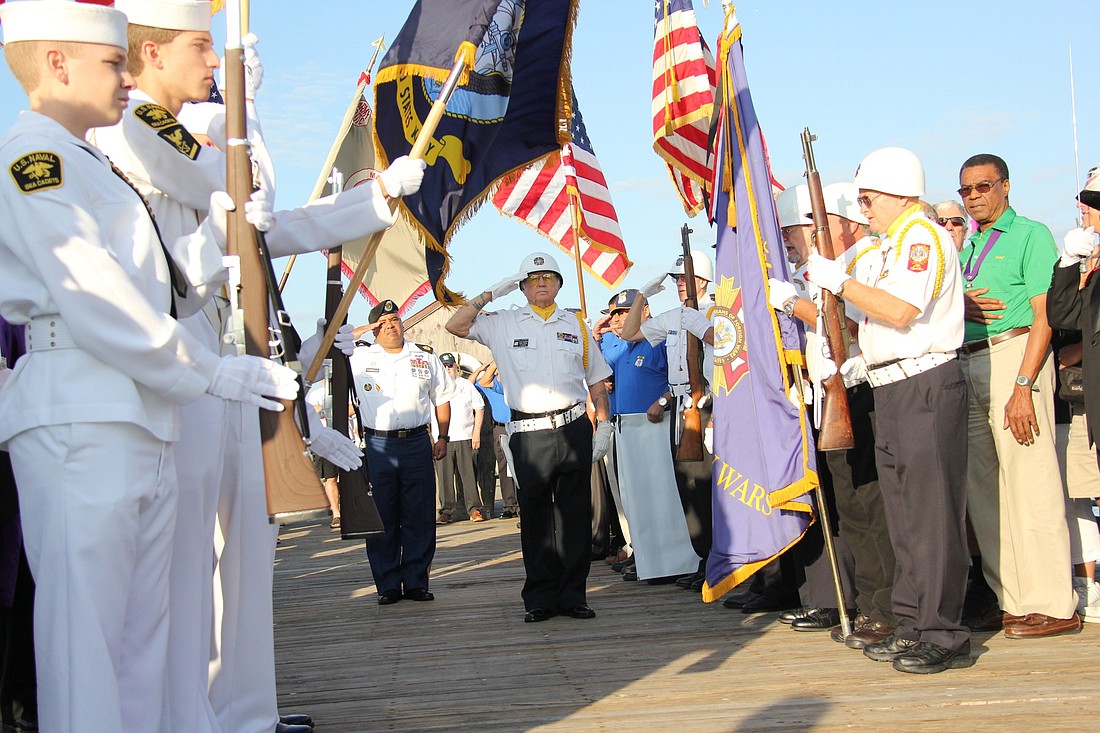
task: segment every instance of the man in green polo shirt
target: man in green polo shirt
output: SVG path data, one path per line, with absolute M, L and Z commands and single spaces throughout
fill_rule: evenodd
M 959 194 L 979 229 L 964 245 L 960 253 L 965 289 L 965 339 L 959 355 L 970 391 L 967 489 L 969 516 L 981 551 L 984 576 L 998 597 L 1000 609 L 992 608 L 982 617 L 963 619 L 973 629 L 1003 628 L 1010 639 L 1035 638 L 1077 631 L 1080 627 L 1070 575 L 1069 543 L 1055 443 L 1053 404 L 1055 377 L 1050 348 L 1051 331 L 1046 318 L 1046 294 L 1057 252 L 1052 235 L 1044 225 L 1016 214 L 1008 200 L 1010 185 L 1007 164 L 996 155 L 982 154 L 970 157 L 961 167 Z

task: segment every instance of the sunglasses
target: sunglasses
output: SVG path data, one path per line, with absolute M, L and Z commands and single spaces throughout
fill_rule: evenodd
M 873 197 L 868 195 L 862 195 L 857 197 L 856 201 L 859 206 L 863 208 L 869 209 L 875 199 L 876 201 L 882 194 L 875 194 Z
M 530 275 L 526 278 L 526 282 L 534 284 L 538 283 L 540 281 L 547 282 L 556 281 L 558 277 L 555 273 L 549 272 L 543 272 L 541 273 L 535 273 Z
M 956 227 L 962 227 L 967 223 L 964 217 L 942 217 L 937 219 L 937 221 L 940 225 L 945 227 L 950 224 Z
M 983 182 L 972 186 L 968 185 L 961 186 L 957 191 L 960 196 L 964 198 L 968 197 L 973 190 L 980 194 L 985 194 L 989 192 L 995 184 L 1005 180 L 1003 177 L 990 182 Z

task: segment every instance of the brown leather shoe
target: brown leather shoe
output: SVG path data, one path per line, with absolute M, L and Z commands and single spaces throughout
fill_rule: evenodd
M 882 642 L 894 632 L 895 628 L 876 620 L 872 620 L 860 629 L 847 636 L 844 641 L 846 647 L 854 649 L 863 649 L 867 645 Z
M 450 515 L 443 514 L 441 513 L 437 518 L 435 522 L 438 525 L 442 525 L 450 523 L 452 519 Z
M 469 517 L 472 522 L 481 522 L 486 521 L 485 518 L 480 511 L 475 509 L 469 513 Z
M 1017 623 L 1005 628 L 1005 637 L 1011 639 L 1022 639 L 1047 637 L 1078 632 L 1081 628 L 1080 617 L 1074 612 L 1069 619 L 1060 619 L 1041 614 L 1028 614 Z
M 861 613 L 856 616 L 851 627 L 852 632 L 858 631 L 871 622 L 872 618 Z M 846 638 L 843 634 L 839 626 L 831 630 L 830 635 L 831 639 L 838 643 L 844 643 Z

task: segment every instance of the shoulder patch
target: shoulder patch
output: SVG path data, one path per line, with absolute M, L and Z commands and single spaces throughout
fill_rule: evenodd
M 908 270 L 915 272 L 922 272 L 928 269 L 930 253 L 930 246 L 927 244 L 915 244 L 910 247 L 909 253 Z
M 427 353 L 434 353 L 434 349 L 430 345 L 422 344 L 417 343 L 416 346 L 421 350 Z
M 63 170 L 61 157 L 55 153 L 46 151 L 37 151 L 24 156 L 9 166 L 10 174 L 21 192 L 30 193 L 55 188 L 60 188 L 63 184 Z
M 197 158 L 202 147 L 197 141 L 169 111 L 160 105 L 149 103 L 141 105 L 134 110 L 135 116 L 151 128 L 156 131 L 158 136 L 174 147 L 179 153 L 192 160 Z

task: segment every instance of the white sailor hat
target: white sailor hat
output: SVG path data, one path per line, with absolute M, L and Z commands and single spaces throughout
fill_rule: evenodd
M 128 23 L 170 30 L 185 31 L 210 32 L 212 9 L 210 0 L 116 0 L 115 7 L 127 15 Z
M 863 225 L 869 224 L 868 219 L 861 213 L 857 200 L 859 192 L 854 184 L 847 182 L 836 182 L 824 187 L 822 192 L 826 213 L 835 215 Z M 808 214 L 809 218 L 807 222 L 812 222 L 812 214 Z
M 114 8 L 69 0 L 10 0 L 0 5 L 0 25 L 3 31 L 3 44 L 27 41 L 55 41 L 102 44 L 127 49 L 126 16 Z

